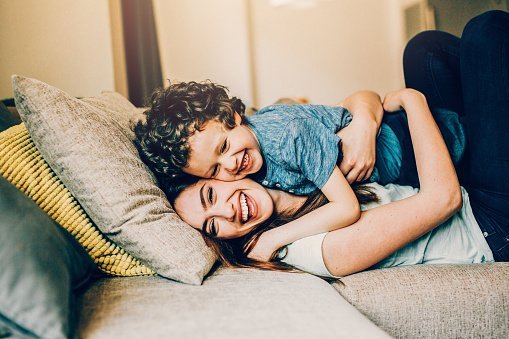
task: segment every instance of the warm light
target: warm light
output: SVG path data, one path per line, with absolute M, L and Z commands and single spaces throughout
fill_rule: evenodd
M 320 2 L 327 1 L 331 1 L 329 0 L 270 0 L 270 4 L 275 7 L 286 7 L 298 9 L 306 9 L 314 7 Z

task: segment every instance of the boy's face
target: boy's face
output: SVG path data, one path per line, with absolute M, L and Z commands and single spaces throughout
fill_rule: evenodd
M 189 138 L 190 154 L 188 165 L 183 171 L 189 174 L 204 178 L 213 178 L 224 181 L 233 181 L 241 179 L 260 170 L 263 164 L 263 159 L 261 155 L 258 142 L 252 131 L 246 126 L 241 124 L 241 118 L 239 114 L 235 113 L 235 118 L 236 126 L 231 129 L 227 129 L 223 124 L 216 121 L 210 121 L 206 123 L 202 131 L 197 131 Z

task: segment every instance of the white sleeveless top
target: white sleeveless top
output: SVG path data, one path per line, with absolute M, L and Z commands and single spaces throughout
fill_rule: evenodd
M 462 188 L 463 206 L 459 211 L 446 221 L 431 231 L 386 258 L 372 268 L 381 268 L 408 265 L 423 264 L 458 264 L 490 262 L 494 261 L 492 253 L 474 217 L 466 190 Z M 322 254 L 322 243 L 327 233 L 323 233 L 301 239 L 287 246 L 286 256 L 282 261 L 306 272 L 324 277 L 339 278 L 330 274 L 325 265 Z M 371 183 L 366 186 L 371 186 L 381 201 L 363 205 L 361 209 L 366 210 L 414 195 L 419 191 L 409 186 L 402 186 L 391 184 L 384 186 L 375 183 Z

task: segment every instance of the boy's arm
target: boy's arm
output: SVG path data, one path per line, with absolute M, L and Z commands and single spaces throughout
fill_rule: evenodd
M 350 183 L 361 181 L 368 179 L 373 169 L 376 158 L 376 139 L 383 115 L 383 109 L 380 96 L 373 91 L 364 90 L 353 93 L 337 105 L 344 107 L 351 113 L 353 118 L 351 123 L 336 134 L 342 138 L 343 158 L 340 169 Z
M 270 230 L 262 234 L 256 245 L 248 255 L 250 258 L 264 261 L 268 261 L 273 253 L 278 249 L 299 239 L 313 235 L 334 230 L 348 226 L 357 221 L 360 217 L 360 205 L 351 187 L 337 166 L 335 166 L 332 174 L 325 184 L 322 188 L 322 192 L 327 198 L 329 202 L 323 206 L 299 218 L 281 226 Z

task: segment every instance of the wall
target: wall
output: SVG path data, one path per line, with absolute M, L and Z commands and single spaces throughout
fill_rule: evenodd
M 261 105 L 269 104 L 279 96 L 307 96 L 314 102 L 328 104 L 336 103 L 349 94 L 359 89 L 368 88 L 383 94 L 388 91 L 400 86 L 397 70 L 400 66 L 400 59 L 396 55 L 398 45 L 394 39 L 395 27 L 391 15 L 392 1 L 364 0 L 323 1 L 313 8 L 298 10 L 286 7 L 278 8 L 271 7 L 268 1 L 251 1 L 254 27 L 254 50 L 258 80 L 258 96 Z
M 402 85 L 401 67 L 400 14 L 397 0 L 333 0 L 320 2 L 317 6 L 302 10 L 284 7 L 273 7 L 268 0 L 154 0 L 164 75 L 171 80 L 202 80 L 208 78 L 225 84 L 231 88 L 233 94 L 238 95 L 250 104 L 260 106 L 270 104 L 280 96 L 307 96 L 315 103 L 334 104 L 357 89 L 368 88 L 384 93 Z
M 429 4 L 434 8 L 436 15 L 436 19 L 437 29 L 443 30 L 458 36 L 461 36 L 465 24 L 473 17 L 486 11 L 495 9 L 507 11 L 509 10 L 509 0 L 485 0 L 481 1 L 463 0 L 428 0 Z
M 173 81 L 202 81 L 208 79 L 228 86 L 231 90 L 231 94 L 243 98 L 247 103 L 252 102 L 251 96 L 252 90 L 250 82 L 249 54 L 248 47 L 246 21 L 246 4 L 244 0 L 154 0 L 154 7 L 163 73 L 163 78 Z
M 88 96 L 97 94 L 102 90 L 114 90 L 114 78 L 108 0 L 25 0 L 7 1 L 1 0 L 0 5 L 0 40 L 2 44 L 0 50 L 0 98 L 11 97 L 12 93 L 10 81 L 10 75 L 15 73 L 40 79 L 66 91 L 75 96 Z

